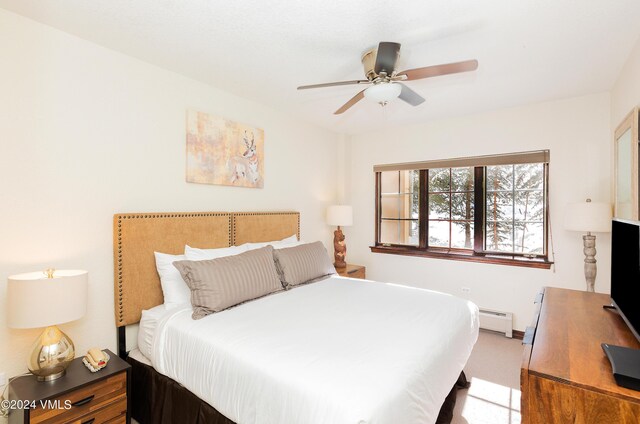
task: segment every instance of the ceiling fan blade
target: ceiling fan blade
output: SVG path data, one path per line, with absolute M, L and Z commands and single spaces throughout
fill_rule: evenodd
M 377 75 L 383 72 L 390 76 L 395 69 L 399 56 L 401 46 L 399 43 L 389 42 L 380 42 L 377 50 L 376 61 L 374 67 L 374 71 Z
M 478 68 L 478 61 L 474 59 L 466 61 L 432 66 L 407 70 L 399 73 L 398 75 L 406 75 L 408 80 L 415 80 L 438 76 L 463 72 L 473 71 Z
M 396 83 L 402 86 L 402 90 L 399 96 L 400 99 L 408 103 L 413 106 L 418 106 L 426 100 L 416 92 L 407 86 L 401 83 Z
M 346 81 L 326 83 L 307 85 L 297 87 L 298 91 L 299 90 L 328 87 L 335 86 L 349 85 L 360 84 L 367 84 L 371 82 L 368 80 L 352 80 L 350 81 Z
M 342 114 L 358 102 L 364 98 L 364 91 L 366 90 L 362 90 L 353 97 L 341 107 L 333 113 L 336 114 Z

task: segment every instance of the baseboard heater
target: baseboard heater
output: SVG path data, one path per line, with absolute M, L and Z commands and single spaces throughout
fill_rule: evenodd
M 504 312 L 480 308 L 479 313 L 480 328 L 491 331 L 502 333 L 504 333 L 507 338 L 512 338 L 513 334 L 513 314 L 508 312 Z

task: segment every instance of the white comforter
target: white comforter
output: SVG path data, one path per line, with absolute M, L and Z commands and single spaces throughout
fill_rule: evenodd
M 159 321 L 153 343 L 152 363 L 159 372 L 177 381 L 237 424 L 391 424 L 434 423 L 443 402 L 467 360 L 478 335 L 478 309 L 473 303 L 442 293 L 396 285 L 337 277 L 265 297 L 198 320 L 192 320 L 190 307 L 183 307 L 170 311 Z

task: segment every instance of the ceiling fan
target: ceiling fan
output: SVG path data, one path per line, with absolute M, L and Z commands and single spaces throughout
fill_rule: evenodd
M 366 79 L 308 85 L 296 87 L 300 90 L 335 86 L 367 84 L 372 85 L 358 93 L 337 110 L 333 114 L 341 114 L 366 97 L 384 106 L 395 98 L 399 98 L 413 106 L 417 106 L 426 100 L 400 81 L 409 81 L 444 75 L 476 70 L 478 66 L 477 59 L 412 69 L 399 72 L 396 68 L 400 53 L 401 44 L 393 42 L 380 42 L 378 46 L 364 53 L 361 60 L 364 67 Z

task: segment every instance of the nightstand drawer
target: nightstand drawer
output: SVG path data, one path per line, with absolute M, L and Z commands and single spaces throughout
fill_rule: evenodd
M 126 418 L 126 413 L 109 421 L 105 424 L 125 424 L 127 423 Z
M 366 279 L 366 269 L 364 266 L 349 264 L 344 268 L 336 268 L 337 273 L 341 276 L 344 277 L 360 279 Z
M 350 271 L 352 272 L 347 272 L 344 276 L 351 278 L 365 279 L 365 270 L 364 268 L 360 268 L 358 269 Z
M 109 424 L 123 422 L 121 423 L 126 423 L 127 399 L 122 397 L 120 400 L 99 410 L 94 413 L 88 414 L 72 422 L 72 424 Z
M 125 412 L 127 403 L 126 404 L 127 375 L 125 371 L 116 375 L 78 389 L 51 400 L 50 404 L 56 405 L 52 408 L 35 408 L 30 411 L 30 424 L 52 424 L 73 422 L 84 423 L 92 419 L 88 415 L 93 414 L 105 407 L 118 409 L 120 406 L 108 405 L 115 402 L 119 405 L 123 402 Z M 122 412 L 119 412 L 104 418 L 101 422 L 105 422 L 112 418 L 116 417 Z M 70 404 L 70 409 L 65 408 Z M 98 420 L 93 421 L 97 424 Z

